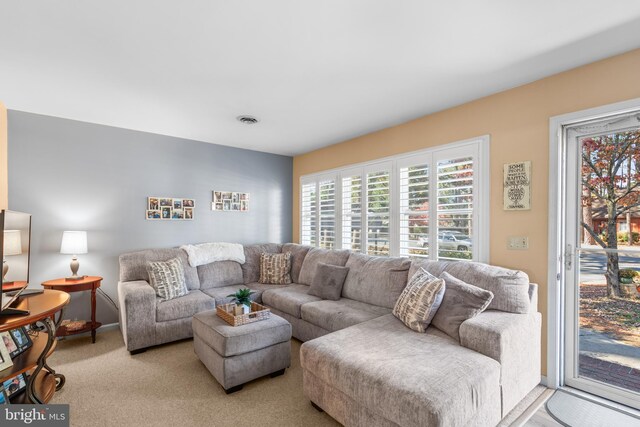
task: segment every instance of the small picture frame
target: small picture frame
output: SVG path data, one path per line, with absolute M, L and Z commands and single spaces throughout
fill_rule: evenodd
M 187 220 L 192 220 L 193 218 L 193 208 L 189 207 L 186 207 L 183 209 L 184 213 L 184 219 Z
M 10 357 L 13 359 L 19 352 L 18 348 L 10 334 L 8 330 L 4 332 L 0 333 L 0 340 L 6 348 L 9 353 Z
M 15 354 L 11 355 L 12 358 L 23 352 L 29 348 L 33 345 L 33 343 L 25 328 L 21 327 L 10 331 L 10 334 L 17 348 Z
M 4 343 L 5 342 L 0 341 L 0 371 L 1 371 L 10 367 L 13 365 L 12 359 L 8 350 Z
M 2 387 L 6 396 L 7 400 L 22 392 L 26 389 L 27 383 L 27 379 L 26 374 L 23 373 L 3 382 Z
M 157 220 L 161 219 L 161 211 L 159 210 L 147 210 L 146 212 L 146 216 L 147 220 Z
M 160 209 L 159 199 L 155 197 L 148 197 L 148 202 L 147 209 L 152 211 L 156 211 Z

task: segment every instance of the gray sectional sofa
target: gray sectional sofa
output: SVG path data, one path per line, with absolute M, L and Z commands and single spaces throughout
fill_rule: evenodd
M 246 286 L 255 291 L 254 298 L 291 323 L 294 337 L 304 342 L 301 351 L 305 395 L 339 422 L 348 426 L 397 426 L 438 425 L 447 426 L 496 425 L 540 380 L 540 351 L 541 315 L 537 311 L 537 285 L 530 284 L 526 273 L 477 263 L 414 261 L 404 258 L 381 258 L 340 250 L 325 250 L 294 244 L 245 245 L 245 264 L 224 260 L 195 268 L 189 266 L 185 253 L 180 249 L 156 249 L 124 254 L 120 258 L 120 281 L 118 287 L 121 329 L 127 349 L 133 353 L 154 345 L 192 337 L 191 320 L 194 315 L 228 301 L 226 295 Z M 395 302 L 413 273 L 421 266 L 436 276 L 445 271 L 460 279 L 492 291 L 494 298 L 487 310 L 461 325 L 459 342 L 432 326 L 423 334 L 412 331 L 391 314 Z M 160 304 L 147 280 L 146 265 L 149 261 L 166 260 L 177 256 L 183 260 L 189 295 Z M 340 301 L 323 300 L 307 293 L 319 262 L 350 267 Z M 292 252 L 292 285 L 258 284 L 260 256 L 262 252 Z

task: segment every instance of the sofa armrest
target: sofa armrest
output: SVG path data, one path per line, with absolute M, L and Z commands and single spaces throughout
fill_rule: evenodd
M 536 312 L 525 314 L 516 314 L 492 310 L 488 310 L 473 318 L 463 322 L 460 328 L 460 341 L 463 346 L 483 354 L 501 363 L 501 379 L 503 402 L 503 417 L 532 389 L 541 381 L 541 314 Z
M 156 319 L 156 296 L 155 291 L 147 281 L 136 281 L 118 282 L 118 296 L 120 308 L 120 328 L 128 351 L 132 351 L 155 345 Z

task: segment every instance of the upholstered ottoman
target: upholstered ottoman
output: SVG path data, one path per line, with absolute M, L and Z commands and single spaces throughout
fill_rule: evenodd
M 290 366 L 291 359 L 290 350 L 290 341 L 292 334 L 292 327 L 285 319 L 273 314 L 268 319 L 240 326 L 232 326 L 217 316 L 215 310 L 198 313 L 194 316 L 192 322 L 195 353 L 228 394 L 242 389 L 242 384 L 266 375 L 277 376 L 283 374 L 286 368 Z

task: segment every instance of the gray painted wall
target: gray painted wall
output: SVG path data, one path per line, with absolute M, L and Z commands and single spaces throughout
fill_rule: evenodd
M 80 274 L 104 276 L 102 289 L 117 302 L 118 255 L 124 252 L 148 248 L 177 246 L 188 243 L 219 241 L 245 243 L 268 242 L 285 242 L 291 240 L 292 184 L 292 158 L 159 135 L 15 111 L 8 111 L 9 208 L 33 214 L 32 229 L 30 279 L 31 287 L 48 279 L 70 276 L 70 256 L 59 253 L 63 230 L 86 230 L 88 234 L 89 254 L 79 256 Z M 147 196 L 183 197 L 195 199 L 194 221 L 148 221 L 144 218 Z M 249 212 L 215 212 L 211 210 L 212 190 L 249 192 L 251 200 Z M 75 293 L 66 317 L 84 319 L 89 317 L 89 293 Z M 98 320 L 105 324 L 117 322 L 117 313 L 105 297 L 98 294 Z

